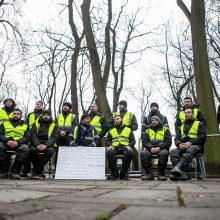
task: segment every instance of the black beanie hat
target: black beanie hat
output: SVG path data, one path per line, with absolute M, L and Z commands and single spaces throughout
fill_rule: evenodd
M 81 123 L 82 121 L 83 120 L 88 117 L 90 117 L 90 115 L 88 114 L 83 114 L 81 117 Z
M 51 116 L 51 112 L 48 110 L 44 110 L 42 113 L 42 115 L 47 114 Z
M 150 108 L 154 107 L 152 106 L 159 108 L 159 107 L 158 103 L 154 102 L 150 104 Z
M 64 102 L 62 106 L 66 106 L 65 105 L 69 107 L 71 109 L 72 108 L 72 104 L 69 102 Z
M 121 100 L 119 103 L 119 104 L 124 105 L 125 108 L 127 108 L 127 102 L 125 100 Z

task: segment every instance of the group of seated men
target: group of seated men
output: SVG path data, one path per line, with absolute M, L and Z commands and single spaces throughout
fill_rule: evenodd
M 13 179 L 20 179 L 22 169 L 22 176 L 29 176 L 34 179 L 41 179 L 43 174 L 44 167 L 48 162 L 57 150 L 59 146 L 79 146 L 98 147 L 103 145 L 107 146 L 106 155 L 111 173 L 109 177 L 110 180 L 121 179 L 127 179 L 127 174 L 131 161 L 137 153 L 135 146 L 136 141 L 133 131 L 137 131 L 138 125 L 135 115 L 127 110 L 127 102 L 123 100 L 118 104 L 119 111 L 113 113 L 108 123 L 103 115 L 98 111 L 98 107 L 96 103 L 91 103 L 89 113 L 82 114 L 79 125 L 75 114 L 71 113 L 72 105 L 68 102 L 64 102 L 62 106 L 62 111 L 54 122 L 50 110 L 45 110 L 42 101 L 36 102 L 34 111 L 27 116 L 26 120 L 22 120 L 22 111 L 16 107 L 15 101 L 11 98 L 8 98 L 3 101 L 4 106 L 0 110 L 0 179 L 10 178 Z M 151 103 L 149 115 L 144 116 L 141 131 L 141 137 L 143 149 L 140 153 L 140 157 L 143 170 L 142 180 L 153 180 L 154 176 L 152 171 L 151 164 L 152 155 L 158 156 L 158 180 L 166 180 L 165 170 L 167 165 L 169 154 L 173 166 L 170 177 L 171 180 L 188 180 L 187 170 L 194 157 L 199 153 L 204 153 L 204 145 L 206 138 L 206 122 L 200 109 L 195 105 L 193 105 L 191 97 L 185 97 L 183 109 L 177 113 L 175 125 L 176 135 L 174 141 L 177 148 L 170 150 L 172 139 L 167 118 L 161 114 L 157 103 Z M 123 161 L 120 173 L 117 166 L 115 155 L 119 154 L 123 155 Z M 9 171 L 10 164 L 9 151 L 16 151 L 16 157 Z M 105 143 L 103 142 L 103 138 L 106 134 Z M 33 168 L 31 173 L 31 163 Z

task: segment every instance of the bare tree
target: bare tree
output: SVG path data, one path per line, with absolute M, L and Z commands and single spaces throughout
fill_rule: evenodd
M 177 3 L 184 13 L 188 19 L 190 23 L 191 27 L 192 40 L 193 56 L 193 60 L 195 76 L 196 86 L 196 90 L 199 103 L 200 103 L 204 113 L 204 116 L 210 120 L 208 120 L 207 133 L 212 134 L 218 133 L 218 126 L 216 118 L 216 112 L 215 108 L 214 97 L 212 87 L 212 80 L 209 67 L 206 36 L 205 27 L 205 5 L 204 0 L 191 1 L 191 13 L 182 0 L 177 0 Z M 206 148 L 207 167 L 209 174 L 215 175 L 219 175 L 220 159 L 220 152 L 219 147 L 220 141 L 215 138 L 208 138 Z

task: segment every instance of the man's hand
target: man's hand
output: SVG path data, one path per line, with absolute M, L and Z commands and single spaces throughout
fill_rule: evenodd
M 10 149 L 14 149 L 18 146 L 18 142 L 16 141 L 9 140 L 7 143 L 7 145 L 8 145 Z
M 37 149 L 40 151 L 44 151 L 47 147 L 47 145 L 41 144 L 37 146 Z
M 60 136 L 62 137 L 66 136 L 66 131 L 60 131 Z
M 185 142 L 185 148 L 188 149 L 192 144 L 192 142 Z
M 159 153 L 160 151 L 160 147 L 155 147 L 151 148 L 151 153 L 154 154 L 154 155 Z

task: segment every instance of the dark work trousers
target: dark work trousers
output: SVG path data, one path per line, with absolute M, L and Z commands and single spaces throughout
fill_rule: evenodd
M 11 149 L 5 144 L 1 142 L 0 143 L 0 173 L 4 173 L 9 171 L 8 170 L 10 166 L 10 159 L 9 161 L 7 150 L 15 150 L 16 154 L 16 156 L 14 162 L 12 166 L 11 171 L 13 173 L 19 174 L 22 166 L 24 164 L 28 157 L 29 153 L 29 148 L 27 145 L 23 144 L 18 145 L 15 149 Z
M 184 149 L 176 148 L 170 151 L 170 155 L 171 161 L 173 166 L 175 166 L 180 162 L 182 161 L 183 163 L 183 167 L 187 168 L 192 161 L 195 156 L 199 153 L 201 152 L 201 146 L 197 145 L 191 145 L 188 149 Z
M 158 160 L 158 174 L 160 175 L 164 175 L 168 160 L 169 152 L 167 149 L 163 149 L 157 154 Z M 152 158 L 152 154 L 148 149 L 144 149 L 144 150 L 140 152 L 140 156 L 142 165 L 142 167 L 146 170 L 147 174 L 150 169 L 151 171 L 152 161 L 151 163 Z
M 44 151 L 40 151 L 35 147 L 31 147 L 30 150 L 30 158 L 33 165 L 33 174 L 38 175 L 39 175 L 43 172 L 44 168 L 44 166 L 48 163 L 52 156 L 55 151 L 55 148 L 53 147 L 46 148 L 46 150 Z M 45 153 L 43 154 L 38 154 L 40 153 Z
M 122 164 L 121 173 L 120 175 L 124 176 L 126 175 L 131 162 L 132 158 L 134 154 L 133 151 L 128 150 L 123 147 L 119 149 L 119 147 L 115 147 L 115 149 L 114 150 L 110 149 L 109 148 L 106 152 L 106 156 L 109 164 L 109 167 L 113 175 L 117 175 L 119 171 L 117 165 L 115 155 L 124 155 L 124 158 Z

